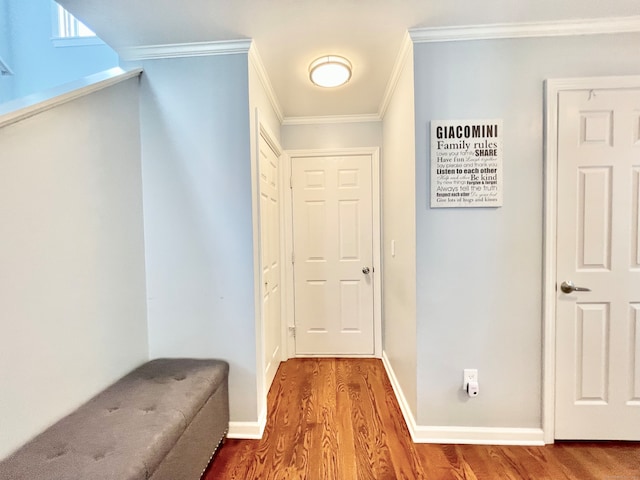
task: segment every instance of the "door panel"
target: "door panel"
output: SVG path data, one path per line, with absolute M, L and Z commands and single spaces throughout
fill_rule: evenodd
M 576 330 L 579 341 L 576 351 L 576 402 L 583 404 L 606 402 L 608 397 L 609 326 L 610 326 L 609 309 L 609 304 L 576 304 Z
M 578 243 L 579 269 L 600 269 L 609 270 L 611 254 L 610 248 L 611 230 L 611 187 L 612 167 L 599 168 L 598 167 L 578 168 L 579 179 L 578 206 Z
M 370 155 L 339 156 L 292 158 L 292 190 L 293 202 L 295 314 L 297 355 L 372 355 L 374 351 L 373 283 L 372 159 Z M 369 267 L 369 273 L 363 273 L 363 267 Z
M 633 366 L 631 374 L 631 386 L 630 399 L 628 403 L 638 405 L 640 405 L 640 303 L 633 303 L 630 308 L 629 348 Z
M 638 259 L 638 171 L 640 167 L 640 147 L 638 127 L 638 113 L 640 109 L 640 90 L 604 90 L 564 91 L 559 95 L 558 168 L 556 359 L 556 439 L 599 439 L 640 440 L 640 403 L 637 399 L 639 344 L 637 340 L 637 307 L 640 303 L 640 271 Z M 565 293 L 560 287 L 563 281 L 568 281 L 591 290 Z

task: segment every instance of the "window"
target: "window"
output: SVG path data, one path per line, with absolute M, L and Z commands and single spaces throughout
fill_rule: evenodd
M 94 37 L 95 33 L 71 14 L 61 6 L 57 4 L 58 36 L 60 38 L 83 37 Z
M 103 43 L 90 28 L 81 22 L 65 9 L 57 3 L 53 2 L 53 36 L 52 40 L 55 46 L 69 46 L 92 45 Z

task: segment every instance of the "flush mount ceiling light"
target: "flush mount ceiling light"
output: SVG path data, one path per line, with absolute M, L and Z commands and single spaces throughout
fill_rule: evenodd
M 350 80 L 352 73 L 352 64 L 345 58 L 331 55 L 319 58 L 312 62 L 309 68 L 309 72 L 310 80 L 316 85 L 329 88 L 341 86 Z

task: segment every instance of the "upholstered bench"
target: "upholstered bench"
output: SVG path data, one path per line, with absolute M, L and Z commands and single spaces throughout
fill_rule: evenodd
M 207 466 L 213 454 L 227 433 L 229 418 L 228 393 L 228 363 L 218 360 L 186 359 L 158 359 L 145 364 L 119 380 L 75 411 L 45 431 L 0 463 L 0 480 L 197 480 Z

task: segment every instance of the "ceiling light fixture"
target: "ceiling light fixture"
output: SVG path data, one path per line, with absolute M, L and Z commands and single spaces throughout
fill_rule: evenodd
M 310 80 L 316 85 L 323 87 L 329 88 L 341 86 L 349 81 L 352 75 L 352 65 L 347 59 L 339 56 L 332 55 L 318 58 L 311 63 L 309 67 L 309 72 Z

